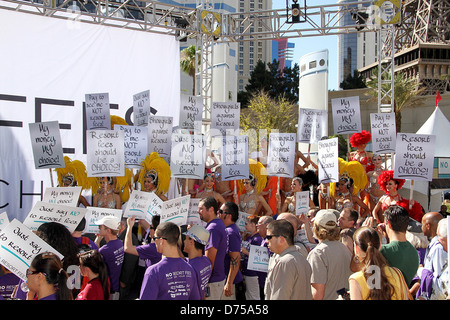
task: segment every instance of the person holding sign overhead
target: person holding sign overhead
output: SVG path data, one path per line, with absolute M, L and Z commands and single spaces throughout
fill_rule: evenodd
M 368 205 L 370 210 L 372 211 L 380 198 L 385 194 L 381 189 L 378 183 L 378 177 L 384 170 L 382 167 L 382 157 L 379 154 L 373 155 L 372 160 L 375 168 L 367 173 L 368 181 L 366 188 L 366 192 L 367 192 L 369 196 L 369 200 Z
M 169 189 L 171 173 L 170 167 L 166 161 L 156 152 L 152 152 L 151 154 L 147 155 L 145 159 L 141 162 L 141 167 L 138 175 L 138 180 L 140 183 L 143 191 L 148 192 L 154 192 L 161 200 L 166 201 L 169 199 L 165 196 Z
M 283 204 L 279 213 L 288 212 L 295 214 L 296 212 L 296 193 L 298 192 L 302 192 L 302 186 L 303 182 L 302 178 L 301 178 L 297 176 L 292 179 L 291 186 L 291 193 L 292 195 L 286 198 Z M 309 200 L 309 207 L 311 208 L 315 207 L 315 206 L 314 202 L 310 199 Z M 278 207 L 280 207 L 280 195 L 277 194 L 277 197 Z
M 259 206 L 262 206 L 266 211 L 266 216 L 272 216 L 273 212 L 261 193 L 265 186 L 267 181 L 267 177 L 265 167 L 259 162 L 249 159 L 249 179 L 245 179 L 239 182 L 244 185 L 243 186 L 244 193 L 239 198 L 237 194 L 234 195 L 235 203 L 239 203 L 239 211 L 254 215 L 258 215 Z

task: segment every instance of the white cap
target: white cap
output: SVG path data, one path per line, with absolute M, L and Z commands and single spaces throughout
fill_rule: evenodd
M 318 211 L 314 219 L 314 223 L 323 227 L 327 228 L 334 227 L 334 226 L 327 225 L 328 222 L 334 222 L 335 226 L 337 223 L 336 215 L 332 209 L 323 209 Z
M 210 233 L 208 230 L 201 226 L 197 225 L 192 225 L 186 232 L 182 233 L 187 236 L 204 245 L 207 245 L 209 242 Z
M 113 230 L 119 230 L 120 228 L 120 220 L 117 218 L 113 216 L 106 216 L 95 222 L 96 225 L 104 225 L 109 228 Z

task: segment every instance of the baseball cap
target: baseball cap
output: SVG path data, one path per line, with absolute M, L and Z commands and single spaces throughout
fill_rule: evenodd
M 210 233 L 208 230 L 201 226 L 197 225 L 192 225 L 186 232 L 182 233 L 187 236 L 204 245 L 207 245 L 209 242 Z
M 95 222 L 96 225 L 104 225 L 109 228 L 113 230 L 119 230 L 120 228 L 120 220 L 117 218 L 113 216 L 106 216 Z
M 323 227 L 327 228 L 334 227 L 334 226 L 327 225 L 328 222 L 334 222 L 335 226 L 337 223 L 336 215 L 333 210 L 329 209 L 323 209 L 318 211 L 314 219 L 314 223 Z

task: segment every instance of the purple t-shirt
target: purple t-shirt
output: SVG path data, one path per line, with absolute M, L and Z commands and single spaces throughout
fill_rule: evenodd
M 102 255 L 104 261 L 107 266 L 109 279 L 111 284 L 111 291 L 115 292 L 119 292 L 119 280 L 121 273 L 122 266 L 124 258 L 124 248 L 123 243 L 120 239 L 116 239 L 108 242 L 106 244 L 99 248 L 99 251 Z
M 212 247 L 216 248 L 217 252 L 214 263 L 212 272 L 209 283 L 219 282 L 226 278 L 225 269 L 225 257 L 227 254 L 227 243 L 228 241 L 224 223 L 220 218 L 216 218 L 207 224 L 206 228 L 210 233 L 209 244 L 205 247 L 205 251 L 206 250 Z
M 242 239 L 240 233 L 238 226 L 234 223 L 226 227 L 226 231 L 228 236 L 228 244 L 227 253 L 225 257 L 225 272 L 228 277 L 230 268 L 230 264 L 231 258 L 229 254 L 231 252 L 236 252 L 240 253 Z M 243 280 L 242 274 L 239 267 L 239 269 L 234 280 L 234 284 L 242 282 Z
M 158 253 L 155 243 L 148 243 L 150 244 L 139 245 L 141 246 L 136 246 L 136 249 L 138 253 L 140 259 L 141 259 L 145 260 L 146 266 L 147 267 L 148 267 L 159 262 L 160 261 L 162 256 L 161 253 Z
M 162 257 L 161 261 L 156 264 L 148 267 L 144 275 L 140 295 L 140 300 L 200 300 L 200 295 L 195 270 L 182 258 L 176 258 Z
M 259 233 L 255 233 L 255 234 L 248 237 L 246 241 L 247 241 L 248 245 L 246 248 L 249 252 L 250 250 L 250 245 L 262 246 L 261 245 L 263 241 L 263 240 Z M 242 266 L 243 274 L 246 276 L 258 276 L 258 272 L 253 270 L 249 270 L 247 269 L 248 265 L 248 260 L 249 256 L 245 255 L 243 260 L 242 262 Z
M 21 281 L 21 279 L 14 274 L 12 273 L 6 273 L 0 277 L 0 296 L 1 296 L 7 299 L 10 298 L 15 288 Z
M 203 255 L 203 256 L 188 260 L 188 262 L 193 268 L 196 273 L 198 283 L 199 287 L 200 296 L 202 299 L 205 295 L 205 291 L 211 275 L 212 269 L 210 261 L 207 257 Z
M 89 241 L 88 246 L 93 250 L 98 250 L 98 247 L 95 243 L 95 242 L 90 239 L 86 237 L 88 240 Z M 82 237 L 73 237 L 74 240 L 77 245 L 81 245 L 82 243 Z

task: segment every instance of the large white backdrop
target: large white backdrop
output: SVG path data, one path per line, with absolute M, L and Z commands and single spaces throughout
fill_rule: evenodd
M 149 89 L 151 105 L 157 111 L 157 115 L 174 117 L 174 125 L 178 124 L 180 96 L 179 45 L 174 37 L 138 31 L 127 30 L 4 10 L 0 11 L 0 212 L 6 211 L 10 220 L 16 218 L 23 221 L 35 202 L 40 200 L 46 188 L 51 186 L 49 169 L 35 170 L 29 131 L 29 123 L 49 121 L 58 121 L 61 128 L 61 137 L 65 155 L 82 161 L 86 159 L 84 140 L 83 115 L 83 104 L 86 93 L 101 93 L 108 92 L 111 106 L 111 114 L 132 120 L 133 95 Z M 57 185 L 56 172 L 53 172 L 53 182 Z

